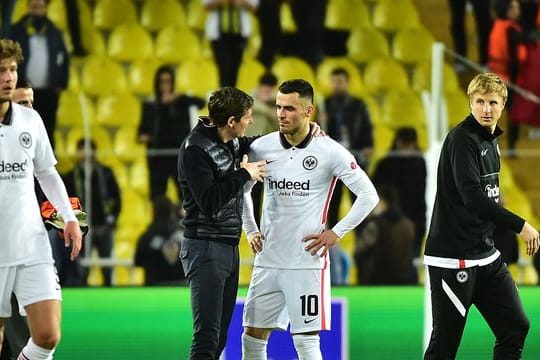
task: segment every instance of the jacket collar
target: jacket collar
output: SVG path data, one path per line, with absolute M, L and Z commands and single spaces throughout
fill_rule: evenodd
M 464 121 L 465 125 L 487 141 L 491 141 L 500 136 L 503 132 L 501 128 L 497 125 L 496 126 L 495 130 L 492 134 L 479 124 L 472 114 L 470 114 Z

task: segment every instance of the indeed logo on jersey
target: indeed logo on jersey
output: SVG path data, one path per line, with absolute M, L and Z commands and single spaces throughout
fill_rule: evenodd
M 271 177 L 267 177 L 267 181 L 269 190 L 279 190 L 278 196 L 294 196 L 305 197 L 309 196 L 310 184 L 310 180 L 304 181 L 294 181 L 288 180 L 284 178 L 280 180 L 275 180 Z
M 25 178 L 26 176 L 26 169 L 28 165 L 28 160 L 26 159 L 22 162 L 7 162 L 3 160 L 0 161 L 0 180 L 5 180 Z
M 499 197 L 500 191 L 498 186 L 497 185 L 493 185 L 489 184 L 485 186 L 485 191 L 488 197 L 493 199 L 496 201 L 494 202 L 499 202 Z

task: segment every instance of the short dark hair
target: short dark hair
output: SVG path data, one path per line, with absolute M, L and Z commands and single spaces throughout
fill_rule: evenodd
M 264 72 L 259 79 L 259 83 L 260 85 L 275 86 L 277 85 L 278 81 L 277 77 L 272 73 L 270 72 Z
M 16 88 L 31 89 L 32 87 L 32 86 L 29 81 L 24 78 L 18 78 L 17 85 L 16 83 Z
M 77 150 L 80 150 L 84 148 L 85 146 L 85 138 L 80 138 L 82 139 L 79 139 L 76 146 Z M 93 152 L 94 151 L 98 148 L 97 147 L 95 141 L 92 139 L 90 139 L 90 146 Z
M 254 101 L 252 97 L 241 90 L 233 87 L 223 87 L 211 93 L 208 104 L 209 117 L 214 125 L 218 127 L 224 127 L 227 123 L 227 121 L 231 116 L 235 118 L 235 121 L 239 121 L 242 116 L 253 106 Z
M 313 88 L 311 84 L 305 80 L 301 79 L 293 79 L 285 81 L 281 84 L 278 90 L 284 94 L 289 94 L 295 92 L 299 94 L 300 98 L 308 99 L 312 104 L 314 99 L 314 92 Z
M 8 59 L 9 58 L 13 58 L 17 64 L 20 64 L 23 60 L 22 48 L 18 42 L 8 39 L 0 39 L 0 60 Z
M 331 73 L 331 76 L 343 75 L 348 81 L 349 77 L 349 74 L 347 70 L 345 68 L 341 67 L 336 67 L 338 68 L 334 68 Z

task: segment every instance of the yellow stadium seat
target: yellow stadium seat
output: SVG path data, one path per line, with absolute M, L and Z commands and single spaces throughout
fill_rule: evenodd
M 315 76 L 314 72 L 309 64 L 303 60 L 296 57 L 288 56 L 279 58 L 275 61 L 272 67 L 272 71 L 276 76 L 280 82 L 295 78 L 300 78 L 305 80 L 311 83 L 314 88 L 316 85 L 315 80 Z
M 412 88 L 416 91 L 431 90 L 431 62 L 422 62 L 414 67 L 412 75 Z M 461 91 L 458 78 L 452 66 L 446 63 L 445 63 L 443 67 L 443 91 L 448 92 Z
M 348 57 L 356 63 L 360 64 L 364 64 L 377 58 L 389 56 L 390 52 L 389 44 L 384 34 L 375 28 L 364 27 L 362 28 L 357 28 L 352 30 L 348 40 L 347 41 Z
M 191 29 L 173 26 L 162 29 L 156 37 L 155 46 L 156 56 L 162 63 L 177 64 L 189 60 L 195 60 L 201 58 L 201 46 L 197 36 Z
M 398 30 L 395 34 L 392 41 L 392 56 L 397 60 L 406 65 L 415 65 L 421 62 L 431 61 L 432 46 L 435 40 L 432 34 L 423 27 L 419 27 L 417 28 L 407 28 Z
M 87 58 L 83 64 L 81 77 L 83 90 L 90 96 L 99 96 L 127 91 L 127 86 L 126 75 L 121 65 L 109 58 L 105 57 L 96 57 L 92 56 Z
M 145 156 L 132 164 L 129 170 L 130 185 L 129 185 L 132 190 L 144 196 L 149 196 L 149 170 L 147 161 Z
M 154 95 L 154 78 L 157 70 L 162 63 L 155 58 L 151 59 L 134 61 L 129 67 L 128 72 L 128 87 L 129 91 L 138 96 L 150 96 Z
M 21 0 L 16 0 L 12 16 L 11 21 L 12 24 L 18 22 L 23 16 L 27 14 L 27 1 Z
M 145 0 L 142 4 L 140 19 L 140 24 L 148 30 L 152 32 L 158 31 L 166 27 L 171 26 L 186 27 L 187 25 L 186 17 L 181 3 L 177 0 Z
M 114 139 L 114 153 L 117 158 L 121 161 L 126 162 L 136 162 L 140 161 L 145 158 L 146 152 L 146 148 L 144 145 L 137 142 L 137 128 L 132 126 L 125 126 L 119 128 L 116 133 Z
M 331 88 L 331 72 L 337 68 L 344 68 L 347 72 L 349 76 L 349 89 L 350 93 L 356 96 L 361 97 L 367 93 L 367 92 L 363 84 L 360 72 L 357 66 L 350 59 L 343 57 L 325 57 L 321 63 L 317 66 L 316 73 L 317 83 L 320 91 L 326 96 L 330 94 Z
M 141 105 L 139 100 L 135 95 L 128 93 L 117 93 L 119 94 L 106 95 L 99 97 L 96 104 L 96 119 L 98 124 L 107 127 L 117 127 L 126 126 L 137 127 L 140 121 L 141 113 Z
M 395 131 L 390 127 L 381 123 L 374 126 L 374 133 L 375 157 L 378 158 L 382 158 L 390 149 L 395 135 Z M 372 161 L 373 165 L 376 161 Z
M 363 0 L 330 0 L 327 6 L 325 21 L 325 27 L 334 30 L 350 30 L 359 27 L 371 26 L 371 21 L 369 11 Z
M 154 45 L 150 34 L 141 26 L 137 24 L 122 24 L 113 29 L 109 37 L 107 44 L 107 51 L 109 56 L 114 60 L 122 62 L 131 62 L 136 60 L 147 59 L 154 56 Z
M 130 0 L 97 0 L 93 9 L 93 23 L 99 30 L 107 30 L 109 31 L 122 24 L 137 23 L 136 9 L 134 3 Z
M 219 80 L 217 67 L 213 61 L 205 59 L 201 59 L 197 60 L 189 60 L 181 64 L 177 72 L 176 81 L 176 90 L 182 93 L 185 93 L 197 96 L 206 99 L 210 93 L 219 87 Z
M 393 33 L 399 29 L 408 28 L 415 28 L 420 26 L 419 16 L 414 4 L 409 0 L 379 0 L 374 6 L 372 17 L 373 26 L 387 33 Z
M 115 157 L 110 157 L 106 165 L 110 167 L 114 175 L 120 189 L 121 190 L 128 187 L 129 183 L 128 171 L 126 165 L 124 164 Z
M 293 33 L 297 31 L 296 26 L 289 3 L 286 1 L 282 1 L 280 7 L 280 16 L 281 26 L 282 32 L 289 33 Z
M 251 93 L 257 86 L 259 82 L 259 78 L 265 73 L 265 67 L 258 61 L 254 59 L 245 57 L 240 67 L 236 86 L 240 89 L 246 92 Z
M 78 127 L 82 127 L 84 123 L 84 116 L 87 116 L 88 122 L 92 125 L 94 118 L 94 106 L 92 102 L 84 93 L 69 90 L 65 91 L 62 91 L 59 98 L 59 103 L 57 111 L 57 125 L 61 128 L 69 128 L 74 126 Z
M 374 126 L 376 126 L 382 122 L 380 106 L 375 98 L 368 94 L 363 94 L 360 98 L 366 103 L 371 121 Z
M 82 41 L 84 48 L 90 55 L 99 56 L 106 56 L 106 44 L 102 32 L 95 28 L 89 28 L 82 32 Z
M 445 92 L 444 96 L 443 111 L 445 111 L 448 121 L 448 125 L 449 129 L 454 127 L 462 121 L 463 121 L 470 111 L 469 108 L 469 100 L 466 94 L 461 90 Z
M 69 80 L 67 89 L 71 91 L 80 91 L 81 89 L 80 79 L 79 74 L 77 67 L 72 64 L 71 64 L 69 68 Z
M 188 0 L 187 7 L 187 23 L 189 27 L 195 31 L 199 32 L 203 32 L 205 28 L 206 18 L 207 11 L 204 9 L 200 0 Z
M 422 102 L 419 96 L 414 91 L 391 91 L 385 95 L 381 106 L 382 112 L 382 120 L 384 124 L 395 130 L 401 127 L 408 126 L 413 127 L 418 130 L 426 127 L 426 113 Z
M 385 58 L 378 58 L 368 63 L 363 73 L 364 83 L 368 91 L 375 96 L 380 96 L 390 91 L 409 91 L 409 81 L 408 76 L 404 68 L 395 60 L 386 56 Z
M 90 129 L 90 138 L 93 139 L 96 144 L 97 159 L 104 162 L 111 161 L 107 160 L 113 155 L 113 147 L 110 132 L 104 128 L 97 126 L 92 126 Z M 85 131 L 83 127 L 74 127 L 66 133 L 66 155 L 74 160 L 77 154 L 77 143 L 80 139 L 85 138 Z

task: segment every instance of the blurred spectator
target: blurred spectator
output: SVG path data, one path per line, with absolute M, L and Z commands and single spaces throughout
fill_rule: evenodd
M 208 13 L 206 20 L 206 36 L 211 43 L 215 61 L 219 70 L 220 86 L 235 86 L 236 84 L 238 73 L 247 40 L 251 34 L 251 26 L 249 13 L 256 11 L 259 4 L 259 0 L 202 0 L 204 7 Z
M 525 44 L 537 41 L 533 33 L 528 33 L 523 31 L 519 22 L 521 14 L 520 2 L 517 0 L 495 0 L 493 4 L 496 16 L 490 36 L 489 43 L 489 52 L 488 67 L 506 82 L 510 82 L 518 85 L 523 84 L 528 74 L 524 73 L 522 68 L 527 59 L 527 48 Z M 505 105 L 508 117 L 508 150 L 511 155 L 515 155 L 515 148 L 519 135 L 519 123 L 513 120 L 512 113 L 513 101 L 516 95 L 514 90 L 508 87 L 508 98 Z
M 19 74 L 32 83 L 35 95 L 34 107 L 42 117 L 51 143 L 54 148 L 54 131 L 56 127 L 56 115 L 60 92 L 67 87 L 69 76 L 69 58 L 61 32 L 47 16 L 46 11 L 47 0 L 28 0 L 28 13 L 12 26 L 10 35 L 12 39 L 20 43 L 23 51 L 24 60 L 19 67 Z
M 347 285 L 350 269 L 351 261 L 348 254 L 342 248 L 339 243 L 337 243 L 329 249 L 330 259 L 331 283 L 333 285 Z
M 393 142 L 390 152 L 382 159 L 377 164 L 372 177 L 376 187 L 388 186 L 392 186 L 397 190 L 398 200 L 403 213 L 412 220 L 415 226 L 415 239 L 413 243 L 413 257 L 419 257 L 426 229 L 426 203 L 425 199 L 426 189 L 426 181 L 427 173 L 425 160 L 418 146 L 417 133 L 414 128 L 404 127 L 397 130 Z
M 30 83 L 24 79 L 19 78 L 17 82 L 16 88 L 13 93 L 12 98 L 13 102 L 33 109 L 34 97 L 34 92 L 32 87 Z
M 332 88 L 331 93 L 324 101 L 324 106 L 321 110 L 320 119 L 321 124 L 326 127 L 327 134 L 339 142 L 351 152 L 355 157 L 357 162 L 364 170 L 368 168 L 369 160 L 372 154 L 374 145 L 373 134 L 373 128 L 368 110 L 364 101 L 355 97 L 349 93 L 349 73 L 343 68 L 336 68 L 331 73 L 331 84 Z M 328 226 L 331 227 L 337 223 L 342 196 L 345 190 L 341 181 L 337 181 L 334 190 L 328 211 Z M 351 193 L 352 200 L 354 201 L 355 196 Z
M 88 53 L 84 48 L 82 44 L 81 31 L 81 26 L 79 12 L 79 8 L 77 0 L 65 0 L 65 5 L 67 22 L 73 48 L 73 52 L 72 52 L 74 56 L 86 56 Z
M 175 94 L 175 72 L 171 66 L 161 66 L 156 72 L 154 80 L 154 89 L 155 95 L 154 99 L 143 103 L 142 117 L 138 131 L 138 141 L 147 145 L 148 153 L 148 158 L 150 189 L 151 198 L 166 194 L 168 178 L 174 179 L 175 186 L 179 186 L 176 180 L 177 158 L 178 148 L 191 129 L 190 118 L 190 107 L 195 106 L 200 109 L 204 106 L 205 101 L 199 98 Z M 180 192 L 178 187 L 178 197 Z
M 326 14 L 327 0 L 293 0 L 289 2 L 291 11 L 296 27 L 296 33 L 288 37 L 288 41 L 283 43 L 284 47 L 283 52 L 290 55 L 300 57 L 308 63 L 315 69 L 323 58 L 324 22 Z
M 489 34 L 491 29 L 492 23 L 490 0 L 448 0 L 448 4 L 450 9 L 451 21 L 450 28 L 455 50 L 460 56 L 467 57 L 467 40 L 465 28 L 466 7 L 468 3 L 472 5 L 476 27 L 478 50 L 478 60 L 481 65 L 486 65 L 488 56 L 488 46 Z M 456 71 L 461 72 L 466 72 L 466 66 L 458 62 L 455 65 Z
M 277 78 L 274 74 L 267 72 L 262 75 L 259 80 L 259 84 L 253 95 L 254 100 L 254 104 L 252 108 L 252 115 L 253 123 L 246 129 L 245 136 L 254 136 L 267 134 L 278 129 L 277 118 L 275 104 L 275 99 L 278 82 Z M 257 224 L 260 224 L 260 220 L 263 190 L 263 182 L 256 182 L 252 189 L 251 195 L 253 199 L 254 213 Z
M 16 1 L 17 0 L 3 0 L 0 2 L 1 22 L 1 38 L 10 38 L 10 34 L 12 18 Z
M 399 206 L 397 190 L 389 185 L 378 188 L 380 200 L 376 207 L 365 221 L 366 223 L 357 239 L 354 257 L 358 272 L 357 283 L 365 285 L 396 285 L 417 284 L 416 271 L 413 265 L 413 256 L 412 251 L 414 240 L 414 223 L 404 215 Z
M 281 3 L 285 0 L 259 0 L 260 4 L 256 12 L 259 24 L 259 30 L 261 37 L 261 45 L 258 56 L 258 60 L 268 69 L 270 69 L 274 63 L 275 57 L 281 47 L 281 32 L 280 9 Z
M 87 154 L 85 151 L 85 139 L 80 139 L 77 143 L 77 162 L 73 170 L 68 173 L 63 177 L 66 187 L 69 196 L 75 196 L 80 198 L 82 204 L 91 204 L 85 209 L 89 215 L 91 248 L 83 247 L 82 253 L 91 252 L 93 248 L 97 249 L 100 258 L 110 258 L 112 254 L 113 244 L 113 234 L 121 208 L 121 200 L 119 187 L 112 170 L 95 159 L 95 154 L 97 149 L 94 141 L 90 140 L 91 153 Z M 112 267 L 104 267 L 102 271 L 105 286 L 112 286 Z M 86 166 L 90 165 L 90 190 L 91 198 L 87 197 L 85 186 Z M 84 270 L 83 283 L 87 285 L 88 270 Z
M 177 217 L 174 204 L 166 196 L 159 196 L 153 200 L 153 221 L 139 239 L 138 242 L 134 260 L 135 265 L 143 267 L 145 271 L 145 285 L 169 285 L 182 283 L 186 282 L 179 256 L 181 241 L 183 238 L 183 227 L 181 226 Z

